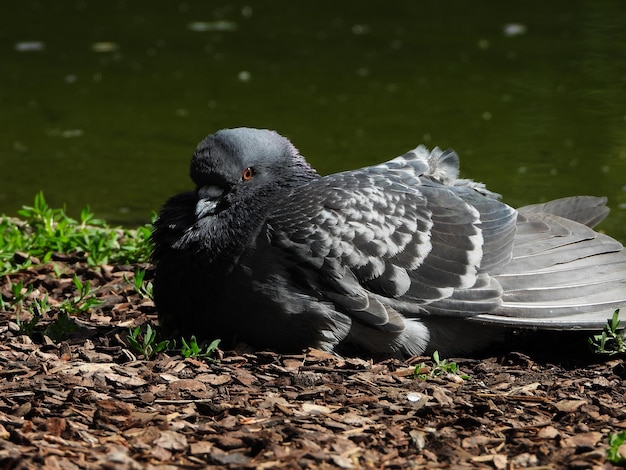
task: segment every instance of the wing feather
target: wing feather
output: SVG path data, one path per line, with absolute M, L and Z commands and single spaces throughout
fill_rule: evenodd
M 353 320 L 350 338 L 356 343 L 373 347 L 385 338 L 385 344 L 408 352 L 424 341 L 424 332 L 417 319 L 428 322 L 437 318 L 464 318 L 479 322 L 526 327 L 557 328 L 602 326 L 612 309 L 626 302 L 626 263 L 621 244 L 590 229 L 606 215 L 603 198 L 574 198 L 522 208 L 519 212 L 501 202 L 481 184 L 458 179 L 458 158 L 454 153 L 418 148 L 384 164 L 320 178 L 307 183 L 292 194 L 270 217 L 272 247 L 288 254 L 321 298 L 332 303 Z M 433 347 L 447 347 L 431 337 Z
M 271 245 L 288 253 L 300 269 L 317 268 L 301 278 L 318 277 L 311 285 L 320 286 L 319 295 L 333 302 L 354 319 L 379 329 L 393 330 L 403 327 L 402 316 L 398 312 L 414 314 L 433 304 L 438 312 L 489 312 L 500 304 L 501 286 L 482 272 L 488 268 L 502 264 L 510 259 L 515 231 L 516 211 L 499 201 L 478 184 L 452 185 L 458 174 L 458 157 L 452 152 L 435 149 L 430 153 L 422 146 L 402 156 L 380 165 L 332 175 L 311 181 L 294 191 L 286 201 L 271 214 L 268 223 L 271 227 Z M 485 256 L 485 244 L 498 252 Z

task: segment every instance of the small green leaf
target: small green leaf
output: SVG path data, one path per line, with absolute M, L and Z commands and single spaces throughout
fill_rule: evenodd
M 616 310 L 613 314 L 611 319 L 608 319 L 604 329 L 600 334 L 594 335 L 588 338 L 588 342 L 593 352 L 597 354 L 609 355 L 626 354 L 626 339 L 624 329 L 620 329 L 619 310 Z
M 626 458 L 620 454 L 619 449 L 626 441 L 626 431 L 622 431 L 614 434 L 609 434 L 608 442 L 609 446 L 607 450 L 607 458 L 611 463 L 618 464 L 626 462 Z
M 458 376 L 465 380 L 469 379 L 469 375 L 461 374 L 456 363 L 454 362 L 449 362 L 445 359 L 441 359 L 437 350 L 432 353 L 433 364 L 428 374 L 422 373 L 421 371 L 429 367 L 423 362 L 416 366 L 414 372 L 414 377 L 426 380 L 435 377 L 449 374 Z

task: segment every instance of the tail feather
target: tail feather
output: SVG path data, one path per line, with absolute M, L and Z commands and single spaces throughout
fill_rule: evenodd
M 554 317 L 516 317 L 505 315 L 483 315 L 472 317 L 472 321 L 478 321 L 485 324 L 523 328 L 553 330 L 569 330 L 573 329 L 588 330 L 601 330 L 606 324 L 608 319 L 610 319 L 617 307 L 606 306 L 609 308 L 604 308 L 598 309 L 593 312 L 576 312 L 572 307 L 566 307 L 560 310 L 558 316 Z M 625 326 L 623 320 L 621 327 Z
M 622 286 L 622 282 L 618 280 L 610 282 L 590 280 L 590 282 L 558 287 L 553 286 L 537 287 L 529 289 L 508 291 L 503 294 L 503 306 L 520 305 L 518 306 L 529 305 L 547 306 L 564 304 L 569 305 L 601 304 L 606 301 L 615 301 L 615 292 L 619 294 L 619 290 Z M 621 301 L 626 301 L 626 298 L 622 298 Z
M 570 287 L 574 288 L 583 284 L 590 283 L 597 285 L 612 281 L 623 281 L 626 277 L 626 260 L 614 261 L 614 253 L 607 253 L 594 257 L 580 259 L 566 265 L 556 265 L 544 270 L 521 273 L 502 274 L 496 277 L 505 291 L 526 290 L 532 289 L 538 286 L 544 286 L 548 289 L 552 287 Z M 559 278 L 555 278 L 555 271 Z M 603 263 L 598 265 L 595 263 Z
M 578 222 L 592 228 L 606 218 L 610 211 L 606 205 L 607 197 L 579 196 L 562 198 L 550 201 L 546 203 L 526 206 L 519 209 L 521 213 L 546 213 L 559 216 L 564 218 Z
M 582 197 L 561 199 L 520 209 L 512 261 L 492 274 L 503 288 L 502 304 L 491 312 L 474 316 L 470 319 L 485 323 L 526 328 L 557 329 L 597 329 L 603 327 L 616 309 L 626 308 L 626 252 L 622 244 L 608 236 L 595 232 L 591 228 L 605 217 L 609 210 L 605 206 L 606 198 Z

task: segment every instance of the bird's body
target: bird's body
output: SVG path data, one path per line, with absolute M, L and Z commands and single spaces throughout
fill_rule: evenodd
M 222 339 L 229 346 L 241 341 L 255 347 L 294 352 L 310 346 L 332 351 L 347 345 L 372 353 L 412 355 L 435 349 L 450 354 L 484 348 L 501 328 L 601 329 L 614 310 L 626 304 L 626 252 L 618 241 L 591 229 L 609 213 L 603 198 L 576 196 L 516 210 L 503 203 L 481 184 L 458 178 L 458 158 L 454 152 L 419 147 L 385 164 L 319 177 L 288 140 L 272 131 L 240 128 L 219 131 L 200 143 L 192 160 L 190 175 L 197 189 L 172 197 L 162 209 L 153 232 L 157 268 L 154 289 L 160 323 L 167 334 Z

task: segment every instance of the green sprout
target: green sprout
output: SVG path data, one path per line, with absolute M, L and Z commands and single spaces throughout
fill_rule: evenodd
M 416 366 L 414 372 L 414 377 L 424 380 L 431 378 L 442 376 L 450 374 L 457 375 L 464 380 L 469 379 L 469 375 L 461 374 L 456 362 L 450 362 L 446 359 L 441 359 L 438 351 L 433 351 L 432 357 L 434 364 L 431 368 L 423 362 Z
M 79 325 L 72 319 L 66 311 L 60 310 L 55 321 L 51 322 L 45 329 L 43 333 L 44 335 L 49 337 L 53 342 L 57 343 L 66 339 L 73 333 L 80 329 Z
M 153 298 L 153 283 L 150 281 L 144 281 L 145 276 L 146 272 L 144 269 L 137 269 L 134 274 L 132 282 L 124 275 L 125 280 L 133 285 L 136 292 L 141 295 L 141 297 L 152 300 Z
M 50 338 L 54 343 L 64 340 L 72 333 L 79 330 L 78 324 L 72 319 L 71 315 L 80 314 L 100 305 L 102 301 L 96 298 L 88 281 L 83 282 L 74 274 L 73 282 L 78 292 L 76 296 L 65 299 L 57 307 L 50 305 L 48 293 L 44 297 L 34 298 L 26 307 L 24 301 L 29 297 L 33 290 L 33 285 L 25 289 L 22 281 L 10 285 L 12 296 L 10 301 L 2 300 L 1 305 L 3 309 L 15 310 L 15 321 L 18 327 L 19 334 L 31 337 L 36 333 L 42 333 Z M 46 317 L 51 318 L 55 309 L 57 312 L 56 319 L 47 325 L 43 331 L 38 328 L 40 321 Z M 30 314 L 30 320 L 24 320 L 22 315 L 25 311 Z
M 97 299 L 91 291 L 91 286 L 89 282 L 82 283 L 78 277 L 74 274 L 73 279 L 74 284 L 80 294 L 72 299 L 67 299 L 62 303 L 60 308 L 68 313 L 76 313 L 88 311 L 90 309 L 98 306 L 102 304 L 101 300 Z
M 608 319 L 604 329 L 601 334 L 595 335 L 589 338 L 588 341 L 593 352 L 597 354 L 610 355 L 622 354 L 626 353 L 626 338 L 624 328 L 620 329 L 619 310 L 616 310 L 613 314 L 611 319 Z
M 134 230 L 129 230 L 116 227 L 110 227 L 101 219 L 96 218 L 87 205 L 81 212 L 79 221 L 68 216 L 64 208 L 58 209 L 50 208 L 41 192 L 36 195 L 32 206 L 24 206 L 18 213 L 21 219 L 17 220 L 3 215 L 0 219 L 0 275 L 13 273 L 32 265 L 35 259 L 43 263 L 48 262 L 55 253 L 73 254 L 86 260 L 89 266 L 94 267 L 109 263 L 122 264 L 144 262 L 149 259 L 152 248 L 150 239 L 151 229 L 150 225 L 145 225 Z M 157 216 L 153 212 L 152 219 Z
M 607 459 L 612 463 L 617 464 L 621 464 L 626 462 L 626 456 L 622 455 L 619 450 L 620 446 L 626 443 L 626 431 L 622 431 L 618 433 L 609 434 L 608 441 L 609 447 L 607 451 Z
M 91 284 L 87 281 L 83 282 L 74 274 L 73 281 L 79 295 L 64 300 L 58 308 L 57 318 L 45 328 L 43 333 L 56 343 L 64 340 L 73 333 L 79 330 L 79 326 L 71 316 L 77 314 L 85 312 L 102 304 L 101 300 L 97 299 L 91 290 Z M 39 306 L 47 306 L 47 303 Z M 39 314 L 43 311 L 42 309 Z
M 19 311 L 16 311 L 16 323 L 19 329 L 19 334 L 31 337 L 33 334 L 37 325 L 43 316 L 43 314 L 49 310 L 50 306 L 48 300 L 48 294 L 43 298 L 33 300 L 32 306 L 28 310 L 31 314 L 31 319 L 28 321 L 21 320 Z
M 164 340 L 157 342 L 157 330 L 153 329 L 150 324 L 147 324 L 144 332 L 140 325 L 129 329 L 129 333 L 127 339 L 134 351 L 141 355 L 145 358 L 149 360 L 155 355 L 168 349 L 170 345 L 170 340 Z
M 24 288 L 23 281 L 20 281 L 14 284 L 12 282 L 10 286 L 12 296 L 12 300 L 10 302 L 11 306 L 15 308 L 18 312 L 22 309 L 24 301 L 33 291 L 33 287 L 31 284 L 25 291 Z M 3 300 L 3 305 L 5 303 Z
M 215 353 L 220 342 L 219 338 L 213 341 L 203 349 L 201 347 L 197 342 L 196 337 L 192 335 L 188 343 L 184 338 L 181 338 L 182 345 L 181 350 L 181 355 L 185 358 L 190 358 L 188 357 L 197 358 L 195 357 L 206 359 L 211 361 L 215 360 L 214 357 Z

